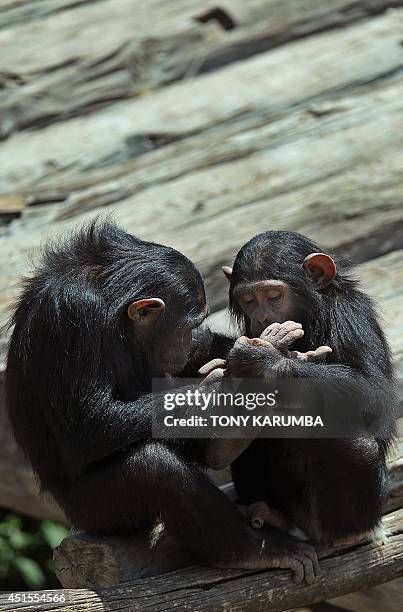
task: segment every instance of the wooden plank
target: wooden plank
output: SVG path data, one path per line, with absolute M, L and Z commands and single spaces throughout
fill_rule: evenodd
M 41 610 L 77 611 L 83 609 L 87 611 L 116 610 L 131 612 L 135 610 L 153 610 L 153 612 L 173 610 L 207 610 L 256 611 L 266 609 L 275 612 L 312 603 L 396 578 L 403 573 L 403 509 L 384 517 L 384 526 L 391 532 L 386 544 L 381 547 L 375 543 L 365 544 L 352 550 L 342 551 L 335 555 L 333 550 L 318 551 L 321 562 L 321 573 L 313 585 L 296 586 L 291 581 L 289 572 L 281 570 L 258 572 L 248 572 L 195 567 L 137 581 L 106 589 L 87 590 L 83 589 L 39 592 L 65 596 L 66 602 L 61 605 L 56 603 L 41 604 Z M 11 612 L 33 610 L 28 603 L 9 603 L 6 595 L 0 595 L 0 611 Z
M 352 593 L 344 596 L 332 599 L 328 602 L 340 608 L 354 612 L 401 612 L 403 605 L 403 577 L 379 586 L 374 586 L 359 592 Z
M 87 170 L 92 167 L 111 164 L 116 157 L 130 158 L 130 140 L 137 134 L 152 133 L 176 133 L 197 129 L 207 129 L 245 114 L 260 114 L 264 107 L 273 119 L 286 109 L 307 99 L 313 99 L 326 93 L 344 89 L 349 85 L 372 81 L 387 73 L 396 72 L 403 64 L 403 48 L 400 44 L 403 10 L 396 10 L 356 26 L 306 39 L 227 67 L 224 74 L 216 72 L 191 81 L 185 81 L 133 100 L 120 102 L 93 115 L 68 121 L 68 130 L 65 123 L 50 126 L 40 132 L 22 133 L 4 143 L 1 148 L 0 176 L 3 192 L 33 183 L 32 176 L 37 179 L 63 168 Z M 14 160 L 19 159 L 18 169 Z
M 40 2 L 14 3 L 3 9 L 0 33 L 0 80 L 2 87 L 0 95 L 0 137 L 6 137 L 16 130 L 48 124 L 66 117 L 89 113 L 118 99 L 127 98 L 182 78 L 190 78 L 204 72 L 267 50 L 291 40 L 334 27 L 338 28 L 357 19 L 384 11 L 388 8 L 403 5 L 403 0 L 334 0 L 302 2 L 297 0 L 285 3 L 278 0 L 254 0 L 247 5 L 239 0 L 225 0 L 220 3 L 218 15 L 223 15 L 224 19 L 214 18 L 217 7 L 214 1 L 205 2 L 202 9 L 196 0 L 168 3 L 162 0 L 120 0 L 119 4 L 113 0 L 74 2 L 48 0 Z M 234 26 L 227 30 L 227 22 Z
M 7 195 L 0 196 L 0 215 L 9 214 L 20 213 L 26 206 L 26 199 L 24 196 L 14 195 L 7 196 Z
M 112 177 L 100 170 L 92 179 L 100 178 L 101 184 L 74 193 L 67 202 L 45 207 L 39 217 L 36 207 L 18 223 L 12 225 L 13 234 L 0 241 L 0 317 L 5 318 L 10 301 L 17 292 L 17 276 L 27 270 L 28 258 L 49 233 L 61 231 L 102 211 L 112 212 L 125 227 L 145 238 L 168 243 L 183 251 L 199 265 L 206 279 L 212 308 L 217 309 L 225 305 L 227 288 L 219 266 L 231 263 L 239 247 L 253 235 L 268 228 L 300 231 L 354 259 L 373 257 L 402 246 L 403 210 L 400 203 L 403 186 L 403 85 L 402 79 L 392 79 L 379 87 L 371 86 L 333 100 L 333 111 L 318 117 L 311 112 L 312 103 L 288 113 L 277 121 L 228 134 L 212 132 L 190 138 L 188 142 L 176 143 L 134 161 L 121 177 Z M 57 177 L 44 190 L 48 197 L 56 185 Z M 230 160 L 234 153 L 241 158 Z

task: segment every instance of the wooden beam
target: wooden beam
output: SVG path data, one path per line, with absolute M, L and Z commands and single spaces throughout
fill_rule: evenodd
M 321 572 L 313 585 L 296 585 L 291 582 L 290 572 L 283 570 L 273 570 L 261 572 L 236 571 L 202 567 L 193 567 L 108 588 L 67 590 L 36 592 L 38 596 L 45 595 L 55 599 L 52 603 L 41 603 L 41 610 L 48 611 L 76 612 L 84 609 L 88 612 L 100 612 L 104 610 L 126 612 L 142 611 L 149 609 L 158 612 L 173 610 L 227 610 L 258 611 L 264 609 L 276 612 L 313 603 L 397 578 L 403 574 L 403 509 L 384 517 L 384 526 L 391 533 L 383 547 L 374 543 L 365 544 L 350 550 L 319 550 Z M 9 595 L 3 593 L 0 597 L 0 612 L 29 612 L 33 607 L 27 600 L 20 602 L 8 601 Z M 65 599 L 64 604 L 54 601 L 61 596 Z
M 141 534 L 129 538 L 115 537 L 101 537 L 88 534 L 77 534 L 66 538 L 54 552 L 55 572 L 64 588 L 104 587 L 172 571 L 190 564 L 192 560 L 180 542 L 174 540 L 160 528 L 152 536 Z M 390 496 L 385 508 L 385 513 L 401 507 L 397 505 L 401 500 L 399 495 L 403 485 L 403 466 L 402 462 L 403 438 L 394 450 L 389 463 L 391 482 Z M 226 485 L 223 489 L 232 499 L 236 496 L 232 486 Z
M 105 0 L 96 2 L 64 0 L 41 0 L 41 2 L 11 2 L 0 8 L 0 86 L 0 138 L 8 136 L 16 130 L 42 126 L 73 116 L 87 114 L 121 99 L 132 97 L 176 80 L 193 78 L 199 74 L 254 55 L 310 34 L 344 26 L 361 18 L 379 14 L 389 8 L 403 5 L 402 0 L 327 0 L 306 3 L 299 0 L 249 0 L 247 6 L 240 0 L 223 0 L 217 4 L 214 0 L 208 0 L 202 4 L 196 0 L 168 3 L 163 0 L 154 0 L 146 3 L 142 0 Z M 93 35 L 102 30 L 102 36 Z
M 60 202 L 53 205 L 27 206 L 20 221 L 12 223 L 12 231 L 0 241 L 0 323 L 4 320 L 9 304 L 18 290 L 16 276 L 27 271 L 29 259 L 48 234 L 62 231 L 101 212 L 112 212 L 125 227 L 144 238 L 166 242 L 182 250 L 199 265 L 206 279 L 211 304 L 214 310 L 226 304 L 226 288 L 219 266 L 230 263 L 243 242 L 264 228 L 294 229 L 359 260 L 402 247 L 403 215 L 400 198 L 403 182 L 403 84 L 396 75 L 403 60 L 403 49 L 400 44 L 403 10 L 397 10 L 363 24 L 301 41 L 230 67 L 223 72 L 175 85 L 85 118 L 71 120 L 37 132 L 24 132 L 3 143 L 0 152 L 0 180 L 3 190 L 15 195 L 23 193 L 28 202 Z M 138 142 L 146 142 L 150 134 L 171 143 L 136 158 Z M 352 64 L 351 48 L 356 50 Z

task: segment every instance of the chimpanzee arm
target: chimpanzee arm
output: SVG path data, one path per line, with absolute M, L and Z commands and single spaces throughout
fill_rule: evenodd
M 144 394 L 134 401 L 124 401 L 114 398 L 111 392 L 104 391 L 102 395 L 88 393 L 86 397 L 82 396 L 82 401 L 75 405 L 66 406 L 64 411 L 59 410 L 57 418 L 53 423 L 54 434 L 66 460 L 71 459 L 74 455 L 74 460 L 83 469 L 89 465 L 137 443 L 153 439 L 152 427 L 154 411 L 163 410 L 164 392 Z
M 367 377 L 359 370 L 343 364 L 302 361 L 298 359 L 290 357 L 273 347 L 268 349 L 265 342 L 258 339 L 252 339 L 240 338 L 230 352 L 227 361 L 227 374 L 234 378 L 262 378 L 272 383 L 287 379 L 304 379 L 311 380 L 321 385 L 330 398 L 348 398 L 350 407 L 357 401 L 366 420 L 371 421 L 372 431 L 376 431 L 376 437 L 380 439 L 384 438 L 390 440 L 395 434 L 395 415 L 397 402 L 392 382 L 379 372 Z
M 198 370 L 205 364 L 214 358 L 224 358 L 224 360 L 235 343 L 235 338 L 213 332 L 207 326 L 202 326 L 192 331 L 192 344 L 189 358 L 184 370 L 180 374 L 181 377 L 193 378 L 198 376 Z
M 52 423 L 53 431 L 66 462 L 73 468 L 75 463 L 80 471 L 89 465 L 132 445 L 153 439 L 153 418 L 158 412 L 159 418 L 165 413 L 164 408 L 165 392 L 156 392 L 145 394 L 133 401 L 124 401 L 114 398 L 111 392 L 104 391 L 101 393 L 81 392 L 81 401 L 75 405 L 71 403 L 58 412 Z M 235 445 L 223 453 L 217 453 L 214 445 L 220 445 L 220 440 L 199 439 L 192 446 L 193 453 L 192 460 L 217 469 L 230 465 L 249 444 L 252 440 L 231 440 Z M 199 389 L 198 385 L 175 386 L 168 392 L 182 392 Z M 194 407 L 181 407 L 181 419 L 194 414 Z M 218 391 L 222 382 L 217 381 L 213 385 Z

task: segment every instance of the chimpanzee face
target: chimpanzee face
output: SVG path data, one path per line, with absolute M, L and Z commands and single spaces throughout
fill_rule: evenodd
M 189 356 L 192 338 L 192 329 L 189 327 L 180 327 L 162 337 L 158 347 L 156 347 L 155 358 L 157 368 L 163 376 L 169 376 L 180 372 L 185 366 Z
M 165 308 L 165 303 L 159 298 L 137 300 L 129 305 L 127 312 L 134 333 L 139 342 L 143 345 L 145 352 L 149 355 L 153 376 L 170 376 L 183 370 L 188 360 L 192 338 L 192 325 L 178 325 L 174 328 L 164 329 L 161 319 Z
M 275 322 L 282 323 L 291 318 L 293 310 L 292 296 L 290 287 L 282 281 L 276 280 L 268 280 L 266 281 L 260 281 L 238 286 L 234 292 L 234 298 L 241 309 L 250 321 L 250 329 L 253 336 L 258 337 L 266 327 Z
M 282 270 L 277 271 L 276 279 L 270 278 L 269 271 L 267 280 L 244 280 L 238 283 L 232 283 L 232 268 L 224 266 L 223 271 L 227 279 L 231 284 L 232 298 L 239 310 L 243 312 L 249 322 L 250 333 L 257 338 L 271 323 L 283 323 L 288 320 L 298 320 L 298 296 L 289 284 L 279 279 Z M 299 273 L 302 279 L 310 282 L 320 290 L 327 286 L 336 276 L 336 267 L 334 261 L 328 254 L 314 252 L 302 259 Z M 253 278 L 255 270 L 251 269 L 251 278 Z

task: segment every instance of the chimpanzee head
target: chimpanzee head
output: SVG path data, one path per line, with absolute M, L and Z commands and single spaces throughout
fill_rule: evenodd
M 150 372 L 153 376 L 174 374 L 184 368 L 190 351 L 192 329 L 198 326 L 207 315 L 206 299 L 203 281 L 199 272 L 191 261 L 181 253 L 172 248 L 151 242 L 147 242 L 127 233 L 115 225 L 107 224 L 97 236 L 98 244 L 96 248 L 99 257 L 103 258 L 104 263 L 102 271 L 97 275 L 104 298 L 109 301 L 112 311 L 121 321 L 122 329 L 129 338 L 133 350 L 148 360 Z
M 238 320 L 244 322 L 247 334 L 258 336 L 271 323 L 293 320 L 306 324 L 322 308 L 325 295 L 337 285 L 336 264 L 331 256 L 321 251 L 319 246 L 307 238 L 294 232 L 280 231 L 268 231 L 254 237 L 243 246 L 237 255 L 233 267 L 223 267 L 223 271 L 230 283 L 230 309 Z
M 82 358 L 88 368 L 90 363 L 106 376 L 110 371 L 112 377 L 120 380 L 129 378 L 128 370 L 136 370 L 138 378 L 143 380 L 162 375 L 169 375 L 183 369 L 189 354 L 192 329 L 200 324 L 207 314 L 204 285 L 200 274 L 192 262 L 179 252 L 169 247 L 142 240 L 128 233 L 110 221 L 97 220 L 70 235 L 63 241 L 59 240 L 47 246 L 32 278 L 27 281 L 25 290 L 20 297 L 15 319 L 28 325 L 35 320 L 36 329 L 32 332 L 39 338 L 38 320 L 49 327 L 43 330 L 44 343 L 53 337 L 77 360 Z

